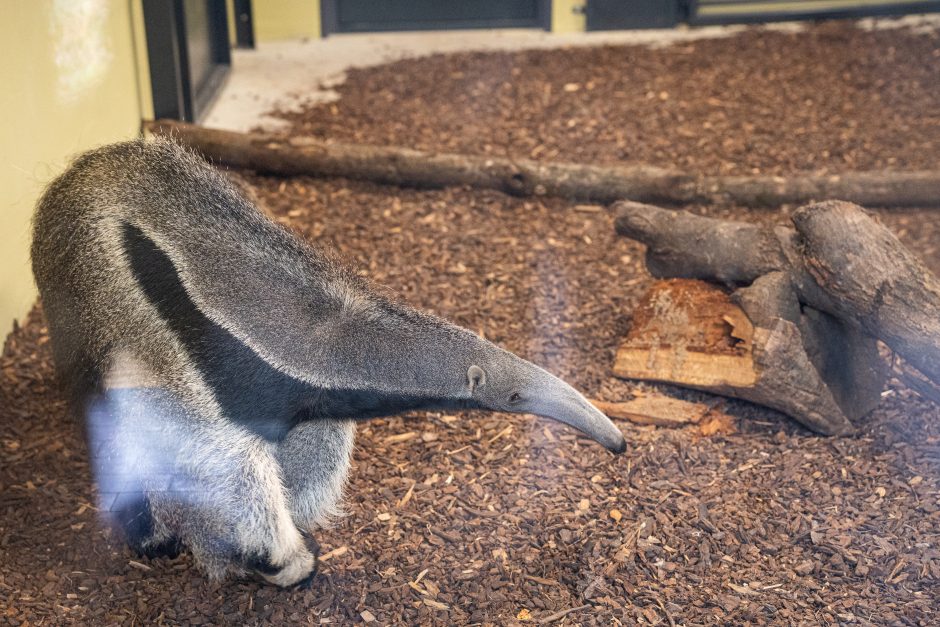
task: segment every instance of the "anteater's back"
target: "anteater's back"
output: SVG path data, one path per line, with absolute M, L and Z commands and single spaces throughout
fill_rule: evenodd
M 114 353 L 130 346 L 134 355 L 153 361 L 147 365 L 159 372 L 178 372 L 185 369 L 180 365 L 159 369 L 159 363 L 172 366 L 182 356 L 164 322 L 139 290 L 125 250 L 127 225 L 144 220 L 159 222 L 168 233 L 184 228 L 183 214 L 204 213 L 198 219 L 209 222 L 208 231 L 218 226 L 218 208 L 224 207 L 228 216 L 240 214 L 242 221 L 255 222 L 257 213 L 217 171 L 173 142 L 162 140 L 136 140 L 107 146 L 81 155 L 62 175 L 52 182 L 40 200 L 34 220 L 32 251 L 32 265 L 50 331 L 57 371 L 72 393 L 81 396 L 109 365 Z

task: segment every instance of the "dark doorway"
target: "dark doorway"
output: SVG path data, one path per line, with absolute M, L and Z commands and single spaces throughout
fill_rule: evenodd
M 358 32 L 492 28 L 533 28 L 550 29 L 551 11 L 551 0 L 321 0 L 323 34 Z
M 197 122 L 203 115 L 223 84 L 230 66 L 230 53 L 227 24 L 227 8 L 225 0 L 143 0 L 143 6 L 155 117 Z
M 588 31 L 605 30 L 657 28 L 669 28 L 677 25 L 684 17 L 683 4 L 682 0 L 588 0 L 586 7 L 586 27 Z

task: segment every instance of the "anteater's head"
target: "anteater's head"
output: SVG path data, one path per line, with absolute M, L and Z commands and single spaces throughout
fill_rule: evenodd
M 466 369 L 466 391 L 472 403 L 479 407 L 495 411 L 533 414 L 556 420 L 571 426 L 586 434 L 614 453 L 623 453 L 626 448 L 625 439 L 618 428 L 580 393 L 567 383 L 532 363 L 480 339 L 488 345 Z

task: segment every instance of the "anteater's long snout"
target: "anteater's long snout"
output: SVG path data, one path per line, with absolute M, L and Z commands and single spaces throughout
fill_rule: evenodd
M 626 441 L 618 427 L 604 414 L 595 407 L 580 393 L 568 384 L 546 372 L 540 379 L 537 390 L 524 411 L 556 420 L 581 431 L 614 453 L 620 454 L 626 450 Z

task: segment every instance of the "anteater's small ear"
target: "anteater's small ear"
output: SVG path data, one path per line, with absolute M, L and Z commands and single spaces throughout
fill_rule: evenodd
M 471 365 L 467 372 L 467 378 L 471 393 L 479 387 L 482 387 L 486 382 L 486 374 L 483 369 L 476 365 Z

